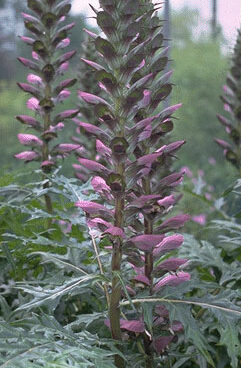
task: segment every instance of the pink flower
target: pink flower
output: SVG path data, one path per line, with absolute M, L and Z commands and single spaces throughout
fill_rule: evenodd
M 78 96 L 86 102 L 90 104 L 97 105 L 97 104 L 101 104 L 108 105 L 108 103 L 103 99 L 98 96 L 85 92 L 81 91 L 78 91 Z
M 229 149 L 231 148 L 231 145 L 227 142 L 221 139 L 215 138 L 213 139 L 215 140 L 217 144 L 219 144 L 222 148 Z
M 68 70 L 69 68 L 69 62 L 67 61 L 63 63 L 62 63 L 58 69 L 57 72 L 57 74 L 62 74 Z
M 104 212 L 112 214 L 112 211 L 106 208 L 105 206 L 98 203 L 87 201 L 79 201 L 75 203 L 75 206 L 80 207 L 81 209 L 89 214 L 96 214 L 99 212 Z
M 186 214 L 181 214 L 177 215 L 164 221 L 160 226 L 160 229 L 179 229 L 179 228 L 184 226 L 184 225 L 190 218 L 190 216 Z
M 193 175 L 192 171 L 186 166 L 185 166 L 181 168 L 181 172 L 186 174 L 187 176 L 187 177 L 191 178 Z
M 101 141 L 97 139 L 96 142 L 96 148 L 97 152 L 103 155 L 108 157 L 110 156 L 112 151 L 111 150 L 111 149 L 104 145 L 102 141 L 101 143 Z
M 226 103 L 224 105 L 224 110 L 228 112 L 231 112 L 231 110 L 230 106 Z
M 55 164 L 55 162 L 48 160 L 46 160 L 41 163 L 41 167 L 48 167 L 56 165 Z
M 39 109 L 39 100 L 37 98 L 33 97 L 31 97 L 27 102 L 26 104 L 28 109 L 35 111 Z
M 119 228 L 120 227 L 110 226 L 112 227 L 108 227 L 108 228 L 104 233 L 104 234 L 107 233 L 113 236 L 118 236 L 124 238 L 125 238 L 125 235 L 123 229 Z
M 135 246 L 141 250 L 146 251 L 151 250 L 156 246 L 163 240 L 164 236 L 165 235 L 155 235 L 151 234 L 149 235 L 142 235 L 136 236 L 131 238 L 130 241 L 135 244 Z
M 104 220 L 100 218 L 96 217 L 97 218 L 87 220 L 87 224 L 89 228 L 97 228 L 101 231 L 107 230 L 105 229 L 107 228 L 111 228 L 113 225 L 111 223 Z
M 21 40 L 29 45 L 31 45 L 35 42 L 34 39 L 30 38 L 31 37 L 20 36 L 20 38 Z
M 151 100 L 151 91 L 147 90 L 144 90 L 143 95 L 143 99 L 141 101 L 141 105 L 142 103 L 143 107 L 145 107 L 149 105 Z
M 159 291 L 160 288 L 166 286 L 177 286 L 182 283 L 190 280 L 191 277 L 189 273 L 181 271 L 182 272 L 179 272 L 174 275 L 174 274 L 163 277 L 160 281 L 156 283 L 153 289 L 154 292 Z
M 58 43 L 58 46 L 57 44 L 56 49 L 64 48 L 68 46 L 69 46 L 70 42 L 70 39 L 68 38 L 66 38 L 64 39 Z
M 18 154 L 15 154 L 14 157 L 18 159 L 26 161 L 26 162 L 34 160 L 40 156 L 35 152 L 33 151 L 25 151 Z
M 66 143 L 61 143 L 63 144 L 59 144 L 57 147 L 58 152 L 65 153 L 67 153 L 77 149 L 80 148 L 80 145 L 76 144 Z
M 34 51 L 32 53 L 32 58 L 36 60 L 39 60 L 40 58 L 38 54 Z
M 157 353 L 160 353 L 164 351 L 171 342 L 173 340 L 174 336 L 170 335 L 171 336 L 162 336 L 154 340 L 153 345 Z
M 171 206 L 176 202 L 175 197 L 172 195 L 165 197 L 160 200 L 158 200 L 158 202 L 156 203 L 158 203 L 160 207 L 164 207 L 166 209 Z
M 216 161 L 214 157 L 209 157 L 208 161 L 211 165 L 215 165 L 216 163 Z
M 58 102 L 64 101 L 65 100 L 71 95 L 71 92 L 67 90 L 62 90 L 57 97 Z
M 177 270 L 180 266 L 182 266 L 186 265 L 188 261 L 187 259 L 183 259 L 172 257 L 170 257 L 159 264 L 155 269 L 155 271 L 158 270 L 173 271 L 173 272 Z
M 207 200 L 211 200 L 212 199 L 212 195 L 209 193 L 205 193 L 205 197 Z
M 53 131 L 61 131 L 64 127 L 64 123 L 63 122 L 59 122 L 56 126 L 53 127 L 52 125 L 50 130 Z
M 120 319 L 120 328 L 125 330 L 133 332 L 138 333 L 144 332 L 145 328 L 144 322 L 143 321 L 135 320 L 131 320 L 129 321 L 124 319 Z M 105 322 L 104 322 L 107 327 L 110 328 L 110 320 L 108 319 L 109 320 L 105 320 Z
M 95 191 L 97 192 L 101 192 L 105 191 L 109 192 L 110 190 L 110 188 L 106 183 L 104 179 L 98 176 L 95 176 L 91 181 L 92 186 Z
M 194 216 L 192 218 L 193 221 L 201 225 L 202 226 L 204 226 L 206 223 L 206 216 L 205 214 L 202 214 Z
M 18 139 L 20 143 L 26 146 L 42 146 L 43 144 L 42 140 L 40 140 L 37 136 L 30 134 L 18 134 Z
M 40 85 L 42 85 L 42 78 L 38 76 L 33 74 L 29 74 L 27 77 L 27 81 L 30 83 Z
M 210 185 L 209 184 L 208 189 L 211 193 L 212 192 L 215 190 L 214 186 Z
M 181 246 L 184 240 L 184 239 L 183 235 L 179 234 L 176 234 L 165 237 L 158 245 L 157 245 L 153 252 L 154 256 L 158 256 L 160 254 L 164 254 L 169 251 L 174 250 Z

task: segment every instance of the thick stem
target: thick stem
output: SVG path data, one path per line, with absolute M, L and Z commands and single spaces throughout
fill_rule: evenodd
M 152 356 L 148 356 L 147 360 L 146 358 L 146 363 L 145 367 L 148 368 L 153 368 L 153 357 Z
M 152 274 L 153 270 L 153 253 L 154 252 L 150 251 L 149 252 L 145 252 L 145 276 L 149 279 L 150 283 L 149 293 L 152 294 L 153 278 Z M 148 368 L 152 368 L 154 363 L 152 350 L 151 352 L 150 347 L 150 340 L 145 337 L 144 338 L 144 343 L 146 358 L 145 367 Z M 152 234 L 153 232 L 153 224 L 151 220 L 145 218 L 144 223 L 144 230 L 145 234 Z M 142 184 L 143 182 L 143 188 L 146 195 L 152 194 L 151 193 L 151 187 L 150 180 L 148 179 L 143 179 Z
M 42 159 L 43 161 L 47 161 L 49 157 L 49 151 L 48 142 L 44 140 L 43 142 L 42 153 Z M 48 130 L 51 124 L 51 119 L 50 112 L 45 112 L 44 119 L 44 131 Z M 47 194 L 44 195 L 45 199 L 45 202 L 47 211 L 51 214 L 53 211 L 52 202 L 50 196 Z M 47 82 L 45 89 L 45 97 L 46 99 L 51 98 L 51 87 Z M 49 188 L 49 182 L 48 182 L 43 185 L 43 187 L 44 189 Z M 47 178 L 46 177 L 44 171 L 43 174 L 43 179 Z
M 112 261 L 111 265 L 112 269 L 112 288 L 110 300 L 110 305 L 109 314 L 112 338 L 116 340 L 121 340 L 120 317 L 120 310 L 121 288 L 120 281 L 118 275 L 115 273 L 120 273 L 121 268 L 122 248 L 122 242 L 121 238 L 117 238 L 113 243 Z M 115 226 L 122 228 L 124 219 L 123 212 L 124 214 L 124 199 L 121 195 L 116 198 L 115 203 Z M 115 355 L 115 363 L 118 368 L 123 368 L 125 365 L 123 359 L 119 355 Z M 120 163 L 117 167 L 117 172 L 124 174 L 124 165 Z
M 152 288 L 152 281 L 153 261 L 153 255 L 152 251 L 148 251 L 150 252 L 145 252 L 145 276 L 148 277 L 148 278 L 150 282 L 150 292 Z M 144 230 L 145 234 L 152 234 L 153 232 L 153 228 L 152 221 L 148 219 L 145 219 L 144 222 Z M 150 181 L 149 179 L 143 179 L 142 184 L 143 182 L 143 190 L 144 188 L 145 195 L 147 195 L 151 194 Z

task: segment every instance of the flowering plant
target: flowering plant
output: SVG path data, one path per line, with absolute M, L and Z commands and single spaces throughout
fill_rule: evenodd
M 241 75 L 240 65 L 241 47 L 241 32 L 239 29 L 236 44 L 234 50 L 232 61 L 232 66 L 230 72 L 227 77 L 227 84 L 223 86 L 224 95 L 220 97 L 224 103 L 224 108 L 228 113 L 230 117 L 229 119 L 219 114 L 217 116 L 220 122 L 225 128 L 226 132 L 230 139 L 230 143 L 218 138 L 215 139 L 216 143 L 224 149 L 224 154 L 227 160 L 237 169 L 239 174 L 241 173 L 241 127 L 240 123 L 241 117 L 241 91 L 240 87 Z
M 20 143 L 32 149 L 16 154 L 15 157 L 26 162 L 35 161 L 40 161 L 41 168 L 44 175 L 51 172 L 56 165 L 56 159 L 59 157 L 64 157 L 70 152 L 79 148 L 78 144 L 61 143 L 51 147 L 52 141 L 57 137 L 57 133 L 64 128 L 64 121 L 77 115 L 79 109 L 66 110 L 56 114 L 55 112 L 56 106 L 68 98 L 70 95 L 69 87 L 73 86 L 76 82 L 76 78 L 70 78 L 59 82 L 59 78 L 65 74 L 69 67 L 69 60 L 75 55 L 76 51 L 61 52 L 70 45 L 70 40 L 68 36 L 69 31 L 74 27 L 74 23 L 63 25 L 67 15 L 71 8 L 70 1 L 48 0 L 41 1 L 37 0 L 28 0 L 28 7 L 35 15 L 22 13 L 24 20 L 25 28 L 32 33 L 32 37 L 22 36 L 20 39 L 32 48 L 32 60 L 21 57 L 17 58 L 23 65 L 32 71 L 27 77 L 27 83 L 17 83 L 20 88 L 32 96 L 27 102 L 27 108 L 35 112 L 35 117 L 26 115 L 17 115 L 17 120 L 36 131 L 39 136 L 27 133 L 22 133 L 18 134 L 18 139 Z M 52 212 L 52 204 L 49 195 L 45 194 L 46 206 L 49 212 Z M 44 185 L 44 190 L 49 187 L 48 179 Z
M 92 186 L 100 196 L 99 202 L 79 201 L 75 204 L 86 212 L 88 228 L 99 230 L 100 237 L 108 236 L 110 240 L 112 257 L 111 263 L 112 273 L 111 292 L 109 304 L 109 319 L 106 323 L 110 327 L 113 339 L 121 340 L 125 330 L 131 340 L 133 332 L 141 336 L 142 343 L 146 356 L 147 367 L 152 367 L 154 350 L 157 354 L 162 353 L 174 338 L 176 333 L 183 326 L 168 321 L 168 311 L 162 305 L 158 305 L 152 315 L 152 323 L 149 330 L 145 323 L 143 310 L 137 311 L 135 315 L 125 312 L 125 319 L 121 318 L 120 304 L 123 292 L 127 291 L 127 296 L 137 296 L 145 289 L 150 296 L 159 295 L 165 286 L 174 286 L 190 279 L 190 274 L 180 269 L 187 263 L 187 259 L 167 258 L 167 254 L 181 246 L 184 237 L 174 232 L 183 226 L 190 216 L 184 214 L 170 217 L 169 212 L 179 198 L 171 192 L 182 180 L 183 174 L 179 172 L 169 172 L 171 163 L 184 141 L 165 144 L 165 137 L 173 128 L 172 115 L 181 105 L 174 105 L 157 113 L 157 107 L 170 93 L 173 85 L 169 82 L 171 71 L 161 75 L 168 61 L 166 48 L 160 50 L 163 41 L 162 28 L 159 20 L 155 13 L 156 8 L 150 2 L 140 1 L 101 1 L 102 10 L 96 12 L 97 23 L 107 38 L 92 34 L 96 48 L 102 60 L 101 64 L 86 59 L 82 60 L 95 70 L 99 85 L 106 95 L 106 100 L 86 91 L 79 91 L 79 97 L 94 108 L 100 126 L 74 119 L 78 125 L 93 135 L 96 140 L 96 150 L 101 157 L 102 163 L 90 160 L 84 157 L 78 159 L 81 166 L 93 173 Z M 121 270 L 124 266 L 134 271 L 129 273 L 124 289 L 120 282 Z M 116 355 L 116 366 L 123 367 L 123 361 L 121 357 Z M 167 332 L 160 335 L 160 329 Z M 140 12 L 135 12 L 138 4 Z M 168 332 L 167 323 L 172 332 Z

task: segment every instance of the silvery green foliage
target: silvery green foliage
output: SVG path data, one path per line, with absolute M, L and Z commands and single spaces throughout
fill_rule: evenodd
M 38 277 L 29 277 L 27 282 L 8 284 L 0 299 L 1 311 L 0 335 L 1 365 L 9 367 L 65 366 L 102 367 L 114 367 L 115 342 L 107 338 L 108 330 L 104 323 L 108 314 L 103 286 L 111 284 L 111 274 L 106 266 L 109 261 L 109 252 L 100 244 L 99 254 L 106 272 L 104 276 L 100 274 L 91 242 L 84 239 L 79 230 L 85 227 L 84 220 L 78 208 L 75 215 L 76 221 L 69 232 L 61 234 L 54 228 L 44 232 L 39 226 L 40 221 L 50 217 L 41 203 L 42 182 L 31 184 L 24 187 L 13 185 L 1 188 L 2 197 L 0 210 L 7 221 L 7 212 L 12 210 L 20 225 L 13 221 L 13 226 L 9 232 L 9 220 L 5 226 L 3 238 L 5 247 L 2 251 L 1 258 L 8 256 L 9 263 L 19 267 L 16 261 L 16 251 L 22 253 L 27 248 L 30 256 L 24 263 L 37 258 L 42 260 L 34 265 L 40 268 Z M 230 266 L 222 260 L 221 251 L 206 242 L 199 243 L 189 235 L 180 249 L 180 257 L 188 257 L 190 261 L 189 268 L 192 272 L 192 280 L 177 287 L 166 287 L 161 294 L 150 296 L 144 290 L 130 299 L 125 286 L 128 281 L 128 266 L 118 278 L 126 295 L 121 302 L 122 311 L 128 307 L 133 314 L 139 311 L 144 311 L 144 319 L 148 329 L 152 329 L 152 312 L 154 307 L 161 304 L 168 309 L 170 321 L 180 321 L 185 328 L 185 335 L 179 333 L 179 342 L 172 343 L 168 350 L 168 355 L 155 356 L 153 366 L 171 364 L 175 367 L 207 367 L 207 360 L 211 366 L 218 367 L 217 359 L 227 361 L 227 367 L 238 367 L 239 346 L 238 325 L 240 318 L 240 295 L 233 288 L 235 280 L 240 279 L 240 268 L 237 261 Z M 77 179 L 69 179 L 56 175 L 51 194 L 62 192 L 61 204 L 56 214 L 56 219 L 70 222 L 73 215 L 72 211 L 76 198 L 86 200 L 90 194 L 95 201 L 96 197 L 89 182 L 79 187 Z M 143 365 L 143 355 L 128 340 L 123 342 L 123 352 L 126 366 L 139 367 Z M 76 314 L 79 301 L 89 303 L 89 311 L 85 314 Z M 10 305 L 9 295 L 14 293 L 13 286 L 26 292 L 24 297 L 15 293 L 15 303 Z M 231 361 L 221 354 L 225 345 Z M 72 322 L 65 318 L 67 308 L 71 313 Z M 19 217 L 22 212 L 22 225 Z M 98 362 L 95 354 L 99 354 Z M 19 199 L 17 193 L 22 193 Z M 219 350 L 216 344 L 221 344 Z M 10 347 L 6 350 L 7 343 Z M 35 311 L 33 315 L 31 309 Z

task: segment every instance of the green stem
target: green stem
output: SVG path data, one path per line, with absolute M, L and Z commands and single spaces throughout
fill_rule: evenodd
M 119 278 L 117 274 L 121 272 L 122 247 L 122 240 L 118 237 L 113 243 L 112 261 L 111 265 L 112 269 L 112 289 L 110 299 L 110 303 L 109 314 L 110 322 L 112 337 L 113 339 L 121 341 L 120 316 L 120 310 L 121 288 Z M 124 215 L 123 217 L 124 209 L 124 199 L 121 193 L 115 200 L 115 221 L 114 225 L 121 228 L 123 227 Z M 124 368 L 124 361 L 119 355 L 115 355 L 115 363 L 118 368 Z M 117 164 L 117 171 L 123 175 L 124 171 L 124 164 Z
M 42 160 L 44 161 L 48 160 L 49 156 L 49 151 L 48 142 L 44 140 L 43 139 L 42 154 Z M 47 194 L 44 195 L 45 201 L 47 212 L 51 214 L 53 212 L 52 201 L 49 195 Z M 45 112 L 44 119 L 44 131 L 48 130 L 51 124 L 51 119 L 50 112 Z M 45 89 L 45 98 L 51 98 L 51 87 L 47 82 Z M 49 188 L 49 182 L 48 182 L 43 185 L 43 189 Z M 46 176 L 44 172 L 43 173 L 43 181 L 46 177 Z M 49 225 L 51 224 L 51 220 L 49 220 Z
M 151 290 L 153 281 L 152 275 L 153 267 L 153 252 L 151 251 L 147 251 L 149 252 L 145 252 L 145 276 L 148 277 L 148 278 L 150 282 L 150 292 L 151 294 Z M 153 225 L 151 220 L 147 219 L 145 219 L 144 222 L 144 230 L 145 234 L 152 234 L 153 232 Z M 143 179 L 142 182 L 145 195 L 147 195 L 151 194 L 150 180 L 148 179 Z
M 150 283 L 149 293 L 152 294 L 153 278 L 152 274 L 153 270 L 153 253 L 154 252 L 150 251 L 149 252 L 145 252 L 145 276 L 149 279 Z M 152 368 L 154 363 L 152 350 L 151 352 L 150 347 L 150 341 L 145 335 L 144 340 L 144 344 L 146 357 L 146 361 L 145 364 L 146 368 Z M 153 225 L 151 220 L 145 218 L 144 223 L 144 230 L 145 234 L 152 234 L 153 232 Z M 143 179 L 142 182 L 145 195 L 147 195 L 151 194 L 151 187 L 150 180 L 148 179 Z

